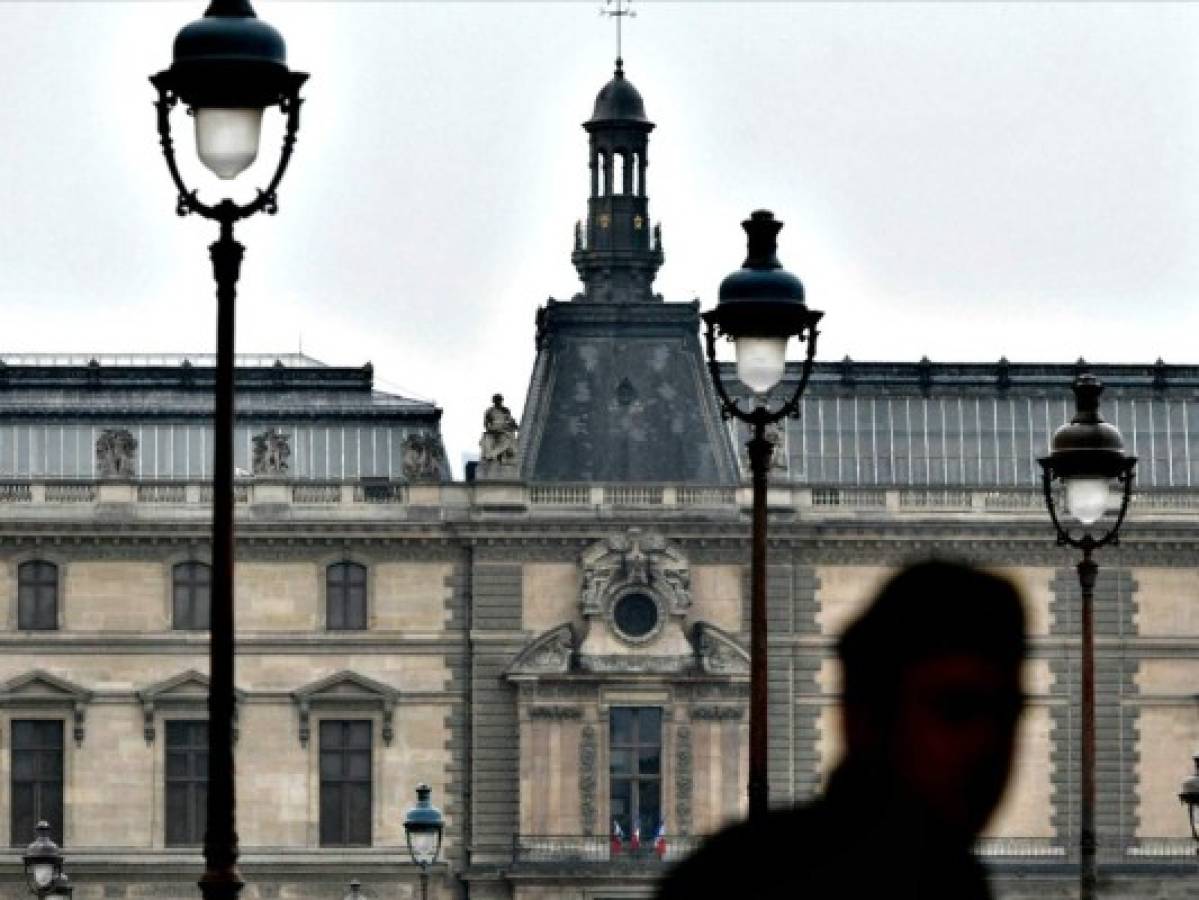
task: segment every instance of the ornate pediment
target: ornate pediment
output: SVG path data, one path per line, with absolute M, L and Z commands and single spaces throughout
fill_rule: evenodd
M 153 743 L 156 737 L 156 712 L 164 709 L 179 710 L 197 710 L 206 714 L 209 689 L 209 678 L 196 670 L 189 670 L 137 691 L 137 696 L 143 707 L 143 733 L 147 743 Z M 236 741 L 238 734 L 238 720 L 240 705 L 245 701 L 245 691 L 235 689 L 236 703 L 234 707 L 233 735 Z
M 383 721 L 382 736 L 385 744 L 389 746 L 394 738 L 394 709 L 399 697 L 399 691 L 389 685 L 348 670 L 343 670 L 291 692 L 293 701 L 296 705 L 299 719 L 299 739 L 302 746 L 306 746 L 310 738 L 310 714 L 313 706 L 342 706 L 347 707 L 376 706 L 382 711 Z
M 748 676 L 750 669 L 750 655 L 730 634 L 707 622 L 696 622 L 691 631 L 691 638 L 699 660 L 700 672 L 711 675 L 741 675 Z
M 81 744 L 85 736 L 85 710 L 94 693 L 71 682 L 41 670 L 33 670 L 6 682 L 0 690 L 0 707 L 47 708 L 65 708 L 71 711 L 73 723 L 73 736 L 77 746 Z
M 536 676 L 564 674 L 571 670 L 576 644 L 574 629 L 568 624 L 563 624 L 544 633 L 532 641 L 525 649 L 521 651 L 509 666 L 505 673 L 507 677 Z

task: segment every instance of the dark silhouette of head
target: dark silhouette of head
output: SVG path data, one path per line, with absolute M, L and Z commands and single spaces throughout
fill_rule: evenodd
M 836 647 L 843 666 L 843 718 L 846 746 L 845 765 L 878 789 L 881 801 L 902 804 L 905 818 L 947 840 L 970 842 L 981 830 L 1002 796 L 1013 762 L 1016 730 L 1024 699 L 1020 672 L 1025 653 L 1025 618 L 1020 595 L 1009 581 L 961 564 L 933 560 L 910 566 L 892 577 L 864 613 L 845 630 Z

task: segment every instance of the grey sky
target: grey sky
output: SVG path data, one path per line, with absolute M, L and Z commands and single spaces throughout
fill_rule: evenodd
M 811 304 L 826 311 L 820 358 L 1075 360 L 1196 362 L 1199 313 L 1199 4 L 937 4 L 665 3 L 642 0 L 625 36 L 626 69 L 657 125 L 650 148 L 651 215 L 662 222 L 666 261 L 656 285 L 667 299 L 711 302 L 720 278 L 742 261 L 741 217 L 764 205 L 786 221 L 779 255 L 806 283 Z M 500 390 L 519 411 L 533 359 L 533 314 L 548 295 L 568 299 L 579 287 L 569 259 L 574 220 L 583 216 L 588 183 L 583 122 L 612 67 L 615 34 L 595 2 L 451 3 L 256 0 L 257 12 L 284 32 L 292 66 L 312 72 L 297 155 L 281 190 L 281 212 L 240 227 L 248 248 L 240 292 L 238 348 L 248 352 L 304 351 L 333 364 L 374 362 L 381 385 L 438 401 L 452 462 L 474 449 L 489 396 Z M 206 246 L 215 237 L 211 222 L 179 219 L 154 130 L 149 74 L 167 65 L 173 36 L 206 2 L 35 2 L 0 2 L 1 145 L 0 276 L 4 351 L 211 351 L 215 316 Z M 191 158 L 189 121 L 178 118 L 179 148 Z M 262 156 L 274 162 L 275 139 L 265 136 Z

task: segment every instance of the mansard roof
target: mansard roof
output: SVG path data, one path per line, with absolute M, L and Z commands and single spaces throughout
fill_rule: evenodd
M 1071 382 L 1082 370 L 1096 375 L 1105 385 L 1100 411 L 1122 431 L 1128 451 L 1138 456 L 1137 483 L 1140 488 L 1199 487 L 1199 366 L 1161 364 L 1021 363 L 860 362 L 847 360 L 817 363 L 803 399 L 800 418 L 785 423 L 784 452 L 777 460 L 773 477 L 811 485 L 1039 488 L 1041 473 L 1035 458 L 1047 452 L 1051 434 L 1074 414 Z M 729 388 L 738 386 L 732 364 L 722 367 Z M 789 369 L 781 393 L 800 372 L 797 364 Z M 744 470 L 743 440 L 737 440 Z
M 114 354 L 106 355 L 0 354 L 0 416 L 107 418 L 211 417 L 215 374 L 214 360 L 210 355 Z M 360 367 L 332 367 L 300 354 L 260 355 L 238 356 L 236 374 L 238 418 L 287 416 L 295 418 L 422 419 L 436 423 L 442 412 L 430 402 L 375 390 L 373 367 L 368 363 Z

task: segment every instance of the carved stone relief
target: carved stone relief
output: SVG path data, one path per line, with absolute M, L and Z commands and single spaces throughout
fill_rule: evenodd
M 690 727 L 682 724 L 676 731 L 675 775 L 675 815 L 676 821 L 675 826 L 679 834 L 685 836 L 689 834 L 691 827 L 693 782 L 692 767 L 693 754 Z
M 589 836 L 594 833 L 596 816 L 597 754 L 596 729 L 588 724 L 581 729 L 579 756 L 579 780 L 581 825 L 583 834 Z
M 277 428 L 272 428 L 253 436 L 253 448 L 252 471 L 255 476 L 284 476 L 289 472 L 290 444 L 290 436 Z
M 138 442 L 128 429 L 103 429 L 95 441 L 96 468 L 101 478 L 110 479 L 130 479 L 136 476 L 135 465 Z
M 428 481 L 436 481 L 440 479 L 441 473 L 440 461 L 442 456 L 442 450 L 439 440 L 435 435 L 424 433 L 414 433 L 407 436 L 402 443 L 402 466 L 405 479 L 411 482 Z

